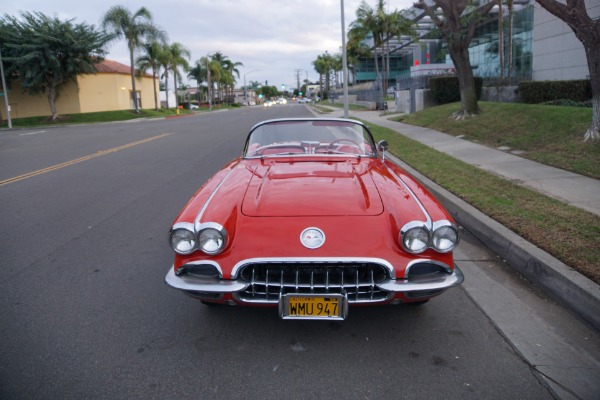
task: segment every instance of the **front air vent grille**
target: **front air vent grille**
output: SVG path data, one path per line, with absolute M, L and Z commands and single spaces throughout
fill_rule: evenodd
M 239 278 L 250 283 L 247 289 L 238 293 L 239 299 L 243 301 L 262 303 L 275 303 L 279 301 L 280 295 L 289 293 L 346 294 L 350 303 L 358 303 L 379 302 L 389 299 L 390 293 L 377 288 L 376 284 L 389 278 L 385 267 L 377 263 L 354 262 L 341 262 L 324 263 L 320 262 L 282 263 L 270 262 L 268 263 L 255 263 L 244 266 L 240 269 Z

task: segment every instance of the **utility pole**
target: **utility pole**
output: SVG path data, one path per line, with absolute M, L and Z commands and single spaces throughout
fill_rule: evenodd
M 11 113 L 8 97 L 8 90 L 5 79 L 3 65 L 1 51 L 0 53 L 0 71 L 3 90 L 3 94 L 6 108 L 7 112 L 8 128 L 12 128 Z
M 344 106 L 344 118 L 349 118 L 348 93 L 348 77 L 347 60 L 346 47 L 345 28 L 344 5 L 344 0 L 341 0 L 341 17 L 342 39 L 342 52 L 343 84 Z
M 211 96 L 212 98 L 211 82 L 211 78 L 209 58 L 209 55 L 207 54 L 207 92 L 209 108 L 209 111 L 212 111 L 212 101 Z

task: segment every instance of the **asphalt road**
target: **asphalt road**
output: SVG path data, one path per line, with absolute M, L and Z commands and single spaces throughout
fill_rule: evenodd
M 171 223 L 190 196 L 220 167 L 241 153 L 247 131 L 254 123 L 269 118 L 310 115 L 303 105 L 245 109 L 164 120 L 0 132 L 0 399 L 422 399 L 498 399 L 552 399 L 540 376 L 507 341 L 462 287 L 452 289 L 421 307 L 402 306 L 352 309 L 346 322 L 279 321 L 275 310 L 235 307 L 207 307 L 164 285 L 164 277 L 173 259 L 166 238 Z

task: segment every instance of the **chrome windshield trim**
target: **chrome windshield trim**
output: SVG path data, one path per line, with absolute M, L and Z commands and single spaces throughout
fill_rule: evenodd
M 413 191 L 410 188 L 396 173 L 393 169 L 389 168 L 390 171 L 406 189 L 415 201 L 423 213 L 426 219 L 426 222 L 428 226 L 429 230 L 431 230 L 432 232 L 433 224 L 432 219 L 431 217 L 424 206 Z
M 359 263 L 361 262 L 379 264 L 387 269 L 391 278 L 396 279 L 396 273 L 393 265 L 384 259 L 360 257 L 327 257 L 323 258 L 303 257 L 293 257 L 285 258 L 278 257 L 276 258 L 256 258 L 246 259 L 239 262 L 233 267 L 231 275 L 233 280 L 237 278 L 240 268 L 249 264 L 272 263 L 328 263 L 332 264 L 341 263 Z
M 366 158 L 371 158 L 375 159 L 378 156 L 370 155 L 347 153 L 343 154 L 327 153 L 295 153 L 293 154 L 274 154 L 266 155 L 250 156 L 246 156 L 243 158 L 248 160 L 255 159 L 260 159 L 283 158 L 292 158 L 296 157 L 313 158 L 340 158 L 344 159 L 351 158 L 355 158 L 359 159 Z
M 199 227 L 201 224 L 201 220 L 204 214 L 210 203 L 216 194 L 224 183 L 237 167 L 236 164 L 222 180 L 213 191 L 209 197 L 206 201 L 198 214 L 195 219 L 194 224 L 197 233 L 199 231 Z

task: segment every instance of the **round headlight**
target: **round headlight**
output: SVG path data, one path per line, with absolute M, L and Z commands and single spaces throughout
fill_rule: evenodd
M 170 236 L 170 243 L 171 247 L 175 252 L 179 254 L 186 255 L 191 253 L 195 250 L 196 246 L 196 238 L 194 232 L 188 229 L 184 228 L 176 228 L 171 231 Z
M 402 242 L 405 249 L 409 252 L 414 254 L 423 252 L 427 249 L 429 241 L 429 230 L 422 226 L 417 226 L 407 229 L 402 235 Z
M 432 239 L 432 244 L 436 251 L 443 253 L 451 252 L 457 245 L 459 240 L 458 231 L 452 226 L 446 225 L 448 226 L 442 226 L 438 228 L 433 232 Z
M 214 255 L 220 253 L 225 246 L 225 232 L 223 228 L 212 227 L 208 227 L 201 230 L 198 235 L 198 247 L 205 253 L 210 255 Z

